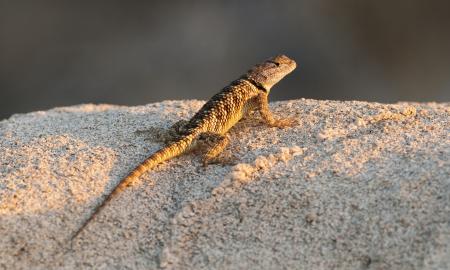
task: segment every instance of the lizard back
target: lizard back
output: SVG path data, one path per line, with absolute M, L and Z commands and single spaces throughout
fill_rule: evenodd
M 188 131 L 193 131 L 199 129 L 206 131 L 224 134 L 242 118 L 246 113 L 256 108 L 257 103 L 251 101 L 259 94 L 260 90 L 253 84 L 247 80 L 243 79 L 238 79 L 231 83 L 220 92 L 215 95 L 206 103 L 202 107 L 191 119 L 186 127 Z

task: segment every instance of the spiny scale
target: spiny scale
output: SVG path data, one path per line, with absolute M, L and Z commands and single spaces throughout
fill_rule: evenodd
M 295 61 L 284 55 L 280 55 L 269 59 L 260 64 L 256 65 L 240 78 L 234 81 L 227 86 L 220 92 L 212 97 L 192 118 L 183 129 L 186 131 L 181 134 L 181 138 L 156 152 L 150 156 L 133 170 L 117 184 L 101 203 L 96 206 L 91 214 L 82 224 L 76 232 L 72 235 L 71 240 L 75 238 L 98 213 L 115 194 L 129 183 L 137 180 L 140 176 L 160 163 L 182 154 L 192 146 L 194 141 L 210 137 L 213 144 L 210 149 L 203 158 L 204 164 L 206 164 L 215 158 L 227 146 L 229 138 L 226 134 L 230 128 L 251 111 L 255 110 L 259 111 L 262 117 L 269 126 L 285 127 L 293 124 L 293 119 L 275 119 L 269 109 L 267 97 L 272 87 L 284 77 L 295 69 L 296 65 Z

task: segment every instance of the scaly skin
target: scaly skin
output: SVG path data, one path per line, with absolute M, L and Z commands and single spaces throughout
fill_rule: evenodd
M 263 119 L 269 126 L 284 127 L 292 125 L 294 121 L 290 119 L 276 119 L 269 110 L 268 97 L 271 88 L 284 77 L 296 68 L 296 62 L 283 54 L 269 59 L 251 69 L 239 79 L 234 81 L 220 92 L 212 97 L 186 124 L 178 126 L 179 138 L 153 154 L 140 164 L 116 185 L 113 190 L 94 210 L 90 216 L 73 235 L 71 239 L 75 238 L 96 215 L 111 198 L 124 187 L 136 180 L 143 174 L 158 164 L 182 154 L 194 146 L 196 141 L 204 141 L 210 144 L 210 148 L 203 158 L 203 165 L 213 162 L 230 141 L 226 132 L 251 111 L 259 111 Z

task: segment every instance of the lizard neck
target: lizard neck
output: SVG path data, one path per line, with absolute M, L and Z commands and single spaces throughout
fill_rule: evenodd
M 268 94 L 269 94 L 270 90 L 271 89 L 267 89 L 259 83 L 252 79 L 247 77 L 246 75 L 245 75 L 240 78 L 249 82 L 254 86 L 259 89 L 259 90 L 264 92 Z

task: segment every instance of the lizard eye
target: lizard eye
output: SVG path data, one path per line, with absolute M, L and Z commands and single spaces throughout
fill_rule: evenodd
M 280 65 L 280 63 L 270 60 L 267 62 L 275 64 L 278 68 Z

